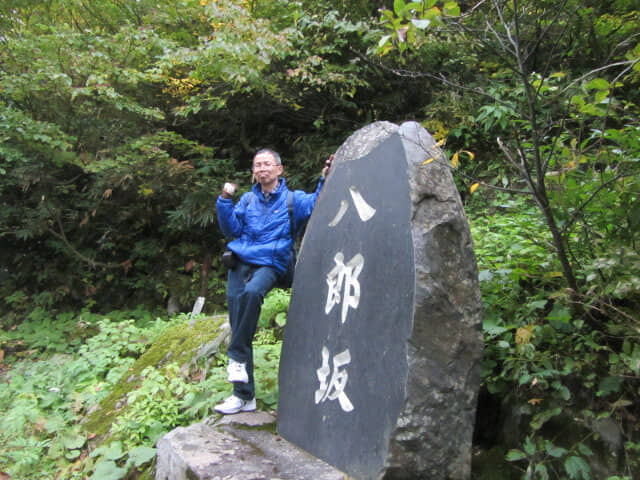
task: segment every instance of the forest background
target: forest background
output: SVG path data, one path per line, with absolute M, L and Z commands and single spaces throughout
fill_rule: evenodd
M 205 313 L 224 312 L 224 270 L 219 259 L 225 243 L 216 223 L 214 202 L 225 180 L 249 188 L 252 153 L 267 146 L 282 152 L 289 186 L 311 190 L 325 159 L 355 130 L 375 120 L 420 122 L 446 150 L 472 228 L 484 305 L 485 360 L 474 448 L 493 470 L 474 460 L 474 478 L 637 478 L 640 454 L 640 174 L 640 7 L 635 0 L 480 0 L 476 1 L 252 0 L 8 0 L 0 5 L 0 404 L 4 433 L 0 439 L 0 471 L 7 478 L 138 478 L 152 471 L 155 440 L 161 432 L 208 415 L 219 384 L 204 382 L 203 370 L 216 369 L 216 360 L 186 374 L 174 366 L 146 371 L 143 384 L 126 402 L 139 407 L 99 434 L 86 428 L 88 415 L 153 341 L 185 317 L 198 296 L 206 297 Z M 275 362 L 288 293 L 279 290 L 267 302 L 259 342 L 266 349 L 259 362 Z M 278 392 L 264 385 L 261 406 L 275 406 Z

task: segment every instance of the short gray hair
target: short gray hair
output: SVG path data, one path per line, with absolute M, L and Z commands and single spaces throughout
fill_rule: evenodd
M 265 148 L 258 150 L 255 154 L 253 158 L 254 158 L 260 154 L 267 153 L 271 155 L 274 159 L 276 163 L 276 165 L 281 165 L 282 163 L 280 155 L 275 151 L 269 148 Z

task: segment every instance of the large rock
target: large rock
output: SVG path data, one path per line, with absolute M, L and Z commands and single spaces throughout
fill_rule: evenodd
M 293 443 L 358 479 L 391 478 L 467 479 L 470 475 L 471 445 L 477 395 L 480 381 L 479 365 L 482 351 L 481 307 L 476 264 L 468 225 L 446 158 L 427 131 L 412 121 L 399 126 L 381 121 L 355 132 L 337 152 L 330 174 L 309 223 L 298 261 L 280 363 L 278 432 Z
M 296 480 L 343 480 L 345 475 L 325 463 L 305 453 L 273 433 L 269 431 L 269 426 L 275 423 L 275 417 L 265 412 L 254 412 L 228 416 L 216 420 L 217 416 L 203 422 L 184 427 L 177 428 L 161 438 L 157 446 L 156 480 L 250 480 L 263 479 Z

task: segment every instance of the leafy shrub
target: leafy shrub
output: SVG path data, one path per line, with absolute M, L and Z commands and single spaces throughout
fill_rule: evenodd
M 90 477 L 95 480 L 134 478 L 148 467 L 155 457 L 154 445 L 161 435 L 178 426 L 200 421 L 213 413 L 213 406 L 230 393 L 225 370 L 226 356 L 217 354 L 220 349 L 210 352 L 211 357 L 193 361 L 193 357 L 215 332 L 221 318 L 178 316 L 169 320 L 153 319 L 143 309 L 132 312 L 112 312 L 106 317 L 85 312 L 48 317 L 44 311 L 34 310 L 27 320 L 12 331 L 2 332 L 2 344 L 13 348 L 0 363 L 3 375 L 0 385 L 0 421 L 3 425 L 3 434 L 0 439 L 0 471 L 24 480 L 47 478 L 70 479 Z M 257 391 L 256 395 L 261 408 L 276 408 L 278 396 L 278 365 L 281 345 L 272 329 L 261 328 L 258 333 L 254 347 Z M 104 423 L 103 430 L 97 429 L 96 417 Z
M 76 315 L 66 314 L 50 318 L 42 311 L 36 310 L 14 332 L 3 332 L 3 342 L 13 342 L 17 336 L 23 336 L 21 350 L 4 358 L 6 370 L 0 389 L 0 418 L 3 424 L 3 435 L 0 441 L 0 469 L 17 478 L 73 478 L 74 463 L 86 451 L 89 435 L 78 427 L 79 422 L 111 389 L 149 344 L 170 323 L 159 319 L 150 323 L 147 318 L 139 322 L 147 325 L 142 329 L 132 318 L 118 322 L 85 312 Z M 78 347 L 78 340 L 87 336 L 86 342 Z M 123 318 L 122 312 L 114 312 L 116 317 Z
M 259 326 L 264 328 L 276 325 L 283 328 L 286 323 L 286 318 L 291 295 L 290 290 L 285 290 L 276 288 L 270 291 L 265 298 L 263 304 L 259 321 Z
M 600 451 L 599 432 L 595 425 L 606 419 L 617 425 L 625 442 L 626 473 L 636 467 L 634 451 L 638 444 L 636 430 L 628 422 L 633 416 L 633 400 L 638 394 L 632 383 L 640 372 L 640 342 L 631 332 L 633 321 L 623 315 L 602 317 L 594 325 L 594 317 L 574 307 L 558 281 L 561 275 L 547 244 L 548 235 L 540 220 L 524 200 L 506 200 L 497 195 L 496 202 L 487 206 L 492 215 L 472 216 L 471 226 L 479 267 L 479 275 L 485 311 L 483 325 L 486 346 L 483 367 L 484 386 L 489 393 L 499 398 L 504 408 L 519 412 L 523 422 L 508 427 L 519 432 L 520 445 L 509 445 L 506 459 L 522 470 L 523 478 L 540 480 L 551 478 L 590 479 L 596 476 L 594 468 L 609 457 L 608 449 Z M 584 272 L 592 271 L 592 264 L 585 264 Z M 610 471 L 615 471 L 619 466 L 609 464 Z M 632 262 L 636 256 L 628 255 Z M 618 268 L 612 263 L 609 268 Z

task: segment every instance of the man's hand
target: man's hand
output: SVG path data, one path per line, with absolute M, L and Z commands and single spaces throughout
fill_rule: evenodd
M 334 156 L 332 153 L 327 160 L 325 162 L 325 166 L 322 171 L 322 177 L 326 177 L 328 174 L 332 163 L 334 158 Z
M 222 190 L 221 195 L 223 198 L 228 199 L 232 198 L 233 195 L 237 189 L 237 185 L 236 184 L 227 182 L 228 183 L 225 183 Z

